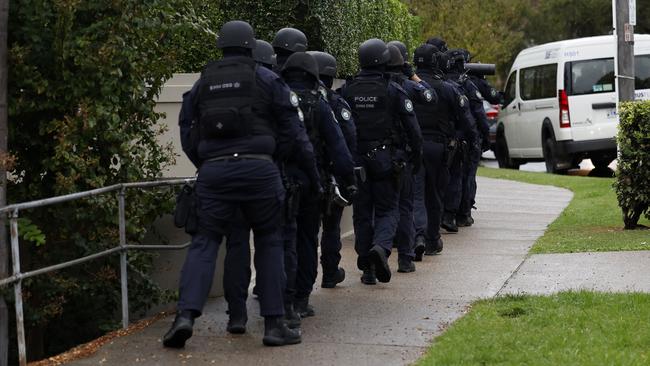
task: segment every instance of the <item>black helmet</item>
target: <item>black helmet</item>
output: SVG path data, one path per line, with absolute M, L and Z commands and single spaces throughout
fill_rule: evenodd
M 435 64 L 434 68 L 435 68 L 444 72 L 449 71 L 451 68 L 451 62 L 449 57 L 447 53 L 445 52 L 437 51 L 435 54 Z
M 293 70 L 298 70 L 303 71 L 310 75 L 314 77 L 315 80 L 319 80 L 319 70 L 317 61 L 314 57 L 304 52 L 296 52 L 289 57 L 285 63 L 281 71 L 283 75 L 287 72 Z
M 217 41 L 217 47 L 222 49 L 229 47 L 239 47 L 243 48 L 254 49 L 256 46 L 255 36 L 253 28 L 247 22 L 235 20 L 237 21 L 230 21 L 224 24 L 220 29 Z
M 404 59 L 399 49 L 399 48 L 394 45 L 388 45 L 389 55 L 390 53 L 390 59 L 387 65 L 387 66 L 392 67 L 400 67 L 404 65 Z
M 436 57 L 436 53 L 439 52 L 438 48 L 430 44 L 426 44 L 426 43 L 419 46 L 414 52 L 414 64 L 419 67 L 430 68 L 432 67 L 435 68 L 437 63 Z
M 460 49 L 460 50 L 463 54 L 465 63 L 469 63 L 471 61 L 472 57 L 471 53 L 466 49 Z
M 390 45 L 397 47 L 400 52 L 402 57 L 405 61 L 408 60 L 408 53 L 406 45 L 403 42 L 396 40 L 387 43 L 387 46 L 392 46 Z
M 432 37 L 428 39 L 426 43 L 436 46 L 441 52 L 446 52 L 448 49 L 446 41 L 445 42 L 442 38 L 436 37 Z
M 454 68 L 457 71 L 463 71 L 464 69 L 465 59 L 465 55 L 462 49 L 451 49 L 446 52 L 446 56 L 447 55 L 449 59 L 450 67 Z
M 390 54 L 388 49 L 386 45 L 382 40 L 375 38 L 364 41 L 359 48 L 359 59 L 361 68 L 370 67 L 384 65 L 390 60 Z
M 303 32 L 297 29 L 293 28 L 283 28 L 277 32 L 273 41 L 272 46 L 277 49 L 281 49 L 286 50 L 292 52 L 305 52 L 307 49 L 307 38 Z
M 252 54 L 254 61 L 262 64 L 273 65 L 277 64 L 274 50 L 271 44 L 263 40 L 256 40 L 257 45 Z
M 319 51 L 310 51 L 306 53 L 311 55 L 317 62 L 319 71 L 319 75 L 324 76 L 335 78 L 337 73 L 337 63 L 335 57 L 328 53 Z

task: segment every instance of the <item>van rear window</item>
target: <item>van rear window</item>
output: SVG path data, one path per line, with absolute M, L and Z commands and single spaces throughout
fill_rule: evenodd
M 640 55 L 635 57 L 635 89 L 650 89 L 650 55 Z
M 599 59 L 571 62 L 567 70 L 570 77 L 567 78 L 570 83 L 567 88 L 569 95 L 578 95 L 593 94 L 611 92 L 615 90 L 614 64 L 614 58 L 609 58 L 605 59 Z

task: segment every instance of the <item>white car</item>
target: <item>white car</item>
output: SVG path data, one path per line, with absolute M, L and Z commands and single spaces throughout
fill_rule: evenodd
M 547 172 L 561 173 L 578 166 L 581 160 L 590 158 L 596 168 L 607 167 L 616 157 L 617 149 L 615 140 L 618 122 L 616 110 L 616 91 L 614 57 L 616 51 L 615 36 L 610 35 L 555 42 L 526 49 L 519 53 L 510 71 L 504 94 L 504 104 L 499 114 L 497 125 L 495 154 L 500 167 L 518 169 L 520 165 L 530 161 L 545 161 Z M 636 100 L 650 100 L 650 35 L 635 35 L 635 56 Z

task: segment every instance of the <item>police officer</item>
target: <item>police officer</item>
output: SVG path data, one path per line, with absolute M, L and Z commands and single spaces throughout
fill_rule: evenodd
M 354 177 L 354 164 L 341 130 L 329 105 L 320 90 L 318 62 L 310 55 L 303 52 L 298 52 L 291 55 L 284 64 L 281 76 L 298 96 L 300 101 L 300 109 L 304 117 L 304 123 L 315 152 L 323 187 L 329 176 L 342 177 L 341 186 L 356 192 Z M 319 193 L 303 185 L 300 195 L 300 201 L 297 219 L 297 236 L 296 245 L 298 260 L 294 306 L 295 311 L 302 317 L 313 316 L 313 310 L 308 301 L 316 279 L 318 263 L 318 237 L 323 200 Z M 298 171 L 296 176 L 303 180 Z
M 440 252 L 443 248 L 443 244 L 440 234 L 440 223 L 443 210 L 444 196 L 449 179 L 449 163 L 455 153 L 456 130 L 471 134 L 471 126 L 472 122 L 467 99 L 454 84 L 446 81 L 444 73 L 447 61 L 446 55 L 430 44 L 424 44 L 415 49 L 414 60 L 418 75 L 434 89 L 438 98 L 438 103 L 417 103 L 415 109 L 422 132 L 423 138 L 423 152 L 424 174 L 417 176 L 416 186 L 423 192 L 425 196 L 416 196 L 416 201 L 423 200 L 426 212 L 416 212 L 416 216 L 422 216 L 427 218 L 426 235 L 426 255 L 433 255 Z M 420 209 L 420 205 L 416 205 L 416 210 Z
M 331 201 L 326 201 L 322 213 L 321 254 L 320 259 L 323 273 L 321 284 L 321 288 L 333 288 L 339 283 L 343 282 L 345 278 L 345 270 L 339 266 L 341 258 L 340 252 L 342 247 L 341 238 L 341 222 L 344 206 Z M 356 161 L 356 130 L 350 107 L 346 101 L 336 92 L 332 90 L 337 71 L 337 63 L 335 57 L 328 53 L 319 51 L 308 51 L 317 62 L 319 70 L 319 77 L 322 84 L 321 90 L 333 111 L 345 139 L 346 144 L 354 160 Z M 350 194 L 355 192 L 342 192 L 349 194 L 344 197 L 349 201 L 353 198 Z M 337 182 L 343 182 L 343 177 L 335 177 Z M 332 192 L 333 187 L 328 187 L 328 191 Z
M 323 190 L 318 172 L 310 172 L 311 167 L 305 167 L 300 155 L 296 155 L 283 164 L 282 171 L 284 183 L 287 190 L 287 198 L 285 208 L 285 221 L 282 229 L 285 252 L 285 270 L 287 278 L 284 302 L 285 302 L 285 316 L 287 324 L 292 328 L 300 327 L 300 314 L 294 310 L 295 305 L 296 281 L 299 260 L 297 250 L 297 218 L 301 204 L 302 192 L 319 192 Z M 289 57 L 296 52 L 304 52 L 307 47 L 307 38 L 303 32 L 294 28 L 283 28 L 276 33 L 272 45 L 276 53 L 277 63 L 274 70 L 280 75 L 284 65 Z M 313 315 L 313 309 L 308 308 L 308 302 L 302 312 L 304 316 Z M 300 102 L 296 94 L 296 103 Z
M 281 28 L 276 34 L 272 43 L 272 45 L 277 55 L 277 59 L 276 70 L 278 74 L 280 74 L 285 62 L 293 53 L 300 52 L 305 52 L 307 49 L 308 43 L 306 35 L 300 30 L 293 28 Z
M 226 245 L 227 249 L 224 262 L 224 273 L 223 280 L 224 296 L 228 304 L 229 320 L 227 326 L 227 331 L 233 334 L 241 334 L 246 332 L 247 313 L 246 304 L 251 277 L 250 258 L 250 226 L 244 219 L 240 211 L 231 226 L 231 230 L 227 237 Z M 259 65 L 271 70 L 276 63 L 274 50 L 270 43 L 258 39 L 252 54 L 255 62 Z
M 448 51 L 448 47 L 446 41 L 443 39 L 439 37 L 431 37 L 425 42 L 428 44 L 435 46 L 438 50 L 439 51 L 444 53 Z
M 390 281 L 391 273 L 387 260 L 391 250 L 399 219 L 399 182 L 404 164 L 400 159 L 405 153 L 399 144 L 403 134 L 407 145 L 411 148 L 414 162 L 421 158 L 421 135 L 413 109 L 413 104 L 404 90 L 385 75 L 385 68 L 390 58 L 390 53 L 385 43 L 379 39 L 370 39 L 361 44 L 359 51 L 360 71 L 343 89 L 341 93 L 351 107 L 357 130 L 357 148 L 360 162 L 367 172 L 368 178 L 365 183 L 361 183 L 358 195 L 354 202 L 353 218 L 356 237 L 355 248 L 358 255 L 357 266 L 363 271 L 362 282 L 367 285 Z
M 260 298 L 260 311 L 265 320 L 264 345 L 275 346 L 299 343 L 301 339 L 299 332 L 288 329 L 282 320 L 284 313 L 282 295 L 285 279 L 283 267 L 283 247 L 278 228 L 282 210 L 284 192 L 279 171 L 273 159 L 284 159 L 297 151 L 315 166 L 313 149 L 298 118 L 297 98 L 277 75 L 262 67 L 256 68 L 251 53 L 256 46 L 253 29 L 247 22 L 232 21 L 222 25 L 217 43 L 224 55 L 222 59 L 208 64 L 189 93 L 184 95 L 180 123 L 182 148 L 199 168 L 195 189 L 198 201 L 198 230 L 193 236 L 181 274 L 177 315 L 170 329 L 163 337 L 164 347 L 181 348 L 192 335 L 194 319 L 200 316 L 212 284 L 219 244 L 239 209 L 246 222 L 250 223 L 255 235 L 255 260 Z
M 460 164 L 460 171 L 455 170 L 452 178 L 454 186 L 449 188 L 456 193 L 456 174 L 461 175 L 460 192 L 454 194 L 453 200 L 448 200 L 449 205 L 445 205 L 445 214 L 441 225 L 447 230 L 454 232 L 458 231 L 458 226 L 470 226 L 469 220 L 473 203 L 473 197 L 476 191 L 476 184 L 475 177 L 482 152 L 482 137 L 487 138 L 489 128 L 483 104 L 483 98 L 478 88 L 468 77 L 465 69 L 466 51 L 462 49 L 452 49 L 447 52 L 450 62 L 450 66 L 447 76 L 449 80 L 457 84 L 469 100 L 469 107 L 475 122 L 474 137 L 463 135 L 463 160 Z
M 419 242 L 416 248 L 415 243 L 414 208 L 414 175 L 418 175 L 422 161 L 412 161 L 409 155 L 401 179 L 399 206 L 400 216 L 395 240 L 398 250 L 398 272 L 407 273 L 416 271 L 413 261 L 417 255 L 420 259 L 425 249 L 425 242 Z M 415 104 L 436 103 L 435 94 L 427 83 L 418 78 L 419 82 L 412 80 L 416 76 L 411 67 L 404 60 L 402 50 L 406 53 L 406 47 L 400 41 L 393 41 L 388 44 L 390 59 L 387 67 L 387 71 L 393 81 L 400 85 L 407 93 L 409 97 Z M 408 151 L 409 147 L 400 142 L 404 151 Z

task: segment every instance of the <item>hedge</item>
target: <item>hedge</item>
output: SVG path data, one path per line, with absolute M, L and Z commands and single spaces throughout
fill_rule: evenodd
M 619 132 L 617 138 L 620 152 L 618 162 L 617 180 L 614 185 L 622 211 L 626 230 L 637 228 L 639 219 L 643 214 L 650 219 L 650 101 L 644 102 L 628 102 L 621 105 Z
M 223 22 L 236 19 L 247 21 L 254 27 L 258 38 L 271 41 L 278 30 L 284 27 L 296 27 L 307 34 L 310 50 L 323 50 L 334 55 L 338 59 L 340 77 L 353 75 L 358 69 L 357 48 L 364 40 L 375 37 L 388 41 L 393 40 L 401 40 L 412 50 L 417 47 L 420 35 L 420 19 L 410 13 L 408 7 L 399 0 L 269 0 L 256 1 L 225 0 L 216 5 L 211 5 L 209 11 L 205 12 L 207 22 L 215 27 L 210 30 L 215 33 Z M 199 64 L 206 64 L 211 59 L 204 57 L 202 62 L 180 63 L 178 70 L 184 72 L 195 72 L 200 70 Z M 205 55 L 198 54 L 201 48 L 189 43 L 185 57 L 196 60 Z M 207 47 L 215 47 L 212 41 Z M 195 35 L 193 39 L 203 38 Z

